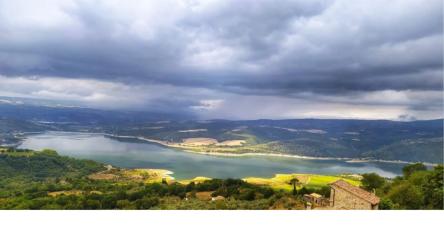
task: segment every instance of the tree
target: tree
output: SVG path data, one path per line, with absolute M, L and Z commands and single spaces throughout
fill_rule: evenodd
M 392 202 L 396 204 L 399 208 L 404 209 L 418 209 L 422 208 L 424 204 L 424 200 L 423 195 L 420 188 L 417 186 L 411 184 L 406 181 L 406 182 L 400 184 L 392 187 L 392 188 L 388 194 L 388 196 Z
M 384 210 L 389 210 L 394 208 L 394 204 L 393 203 L 390 199 L 386 198 L 381 198 L 379 205 L 379 209 Z
M 137 209 L 148 209 L 155 206 L 159 204 L 159 199 L 156 197 L 145 197 L 141 199 L 140 199 L 135 202 L 136 204 Z
M 367 173 L 369 174 L 364 174 L 362 175 L 363 179 L 361 181 L 364 188 L 365 189 L 369 191 L 370 191 L 383 187 L 385 183 L 386 182 L 384 178 L 375 173 Z
M 252 189 L 247 189 L 241 193 L 239 197 L 240 200 L 245 200 L 250 201 L 255 200 L 256 194 L 254 190 Z
M 427 208 L 436 209 L 444 209 L 444 205 L 443 198 L 444 200 L 443 176 L 444 170 L 443 165 L 437 165 L 428 177 L 426 182 L 423 186 L 424 196 L 424 202 Z
M 118 200 L 116 203 L 116 207 L 119 209 L 132 209 L 134 208 L 130 201 L 126 199 L 124 200 Z
M 194 191 L 196 183 L 195 185 L 195 182 L 190 182 L 186 187 L 186 191 L 189 192 Z
M 301 195 L 308 194 L 309 194 L 314 191 L 311 190 L 313 189 L 307 189 L 305 186 L 301 188 L 298 193 Z
M 325 197 L 328 197 L 326 198 L 330 197 L 331 189 L 329 186 L 323 186 L 322 188 L 317 191 L 317 192 Z
M 403 174 L 405 178 L 407 178 L 412 174 L 415 172 L 420 171 L 426 171 L 427 169 L 425 165 L 421 163 L 416 163 L 414 164 L 406 165 L 403 169 Z
M 88 199 L 83 202 L 83 209 L 100 209 L 101 207 L 101 203 L 99 202 L 101 201 Z
M 292 194 L 295 196 L 297 193 L 296 185 L 299 184 L 299 180 L 298 179 L 294 177 L 294 178 L 291 179 L 289 183 L 289 184 L 293 185 L 293 189 Z

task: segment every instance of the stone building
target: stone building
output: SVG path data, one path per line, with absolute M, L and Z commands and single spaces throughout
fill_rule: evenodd
M 321 204 L 322 202 L 322 198 L 323 198 L 320 194 L 314 193 L 310 193 L 312 194 L 304 194 L 304 196 L 303 197 L 306 202 L 310 202 L 312 204 Z
M 330 206 L 334 209 L 346 209 L 369 210 L 377 210 L 380 199 L 374 194 L 366 191 L 343 180 L 339 180 L 330 184 L 331 189 L 330 200 Z
M 306 203 L 306 209 L 321 208 L 330 206 L 329 205 L 329 199 L 324 198 L 322 195 L 316 193 L 313 193 L 309 194 L 304 194 L 303 198 Z

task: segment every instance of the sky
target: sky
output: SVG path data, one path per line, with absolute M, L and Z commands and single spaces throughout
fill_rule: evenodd
M 341 118 L 406 120 L 443 118 L 443 4 L 441 0 L 371 0 L 299 0 L 295 1 L 235 0 L 165 0 L 161 1 L 79 0 L 42 0 L 38 1 L 16 0 L 0 0 L 0 96 L 19 97 L 75 102 L 79 105 L 96 108 L 180 113 L 185 111 L 203 119 L 220 118 L 228 119 Z

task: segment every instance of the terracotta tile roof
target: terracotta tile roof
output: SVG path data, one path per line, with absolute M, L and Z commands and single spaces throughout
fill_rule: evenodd
M 334 186 L 342 189 L 349 192 L 354 195 L 366 201 L 367 201 L 373 205 L 378 204 L 380 201 L 379 197 L 378 197 L 374 194 L 366 191 L 345 181 L 341 179 L 330 184 L 330 186 Z

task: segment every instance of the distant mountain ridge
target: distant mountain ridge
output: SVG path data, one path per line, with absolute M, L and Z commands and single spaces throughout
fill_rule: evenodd
M 232 153 L 239 154 L 246 153 L 276 153 L 315 157 L 350 158 L 365 158 L 385 160 L 399 160 L 411 162 L 443 163 L 443 119 L 404 122 L 384 120 L 317 119 L 259 120 L 195 120 L 191 117 L 162 113 L 115 111 L 70 107 L 53 107 L 24 104 L 10 104 L 6 102 L 0 104 L 0 145 L 16 144 L 24 137 L 23 132 L 39 132 L 51 130 L 58 131 L 89 132 L 97 132 L 118 135 L 142 137 L 167 143 L 179 144 L 190 138 L 206 138 L 210 141 L 219 142 L 191 147 L 195 152 Z

